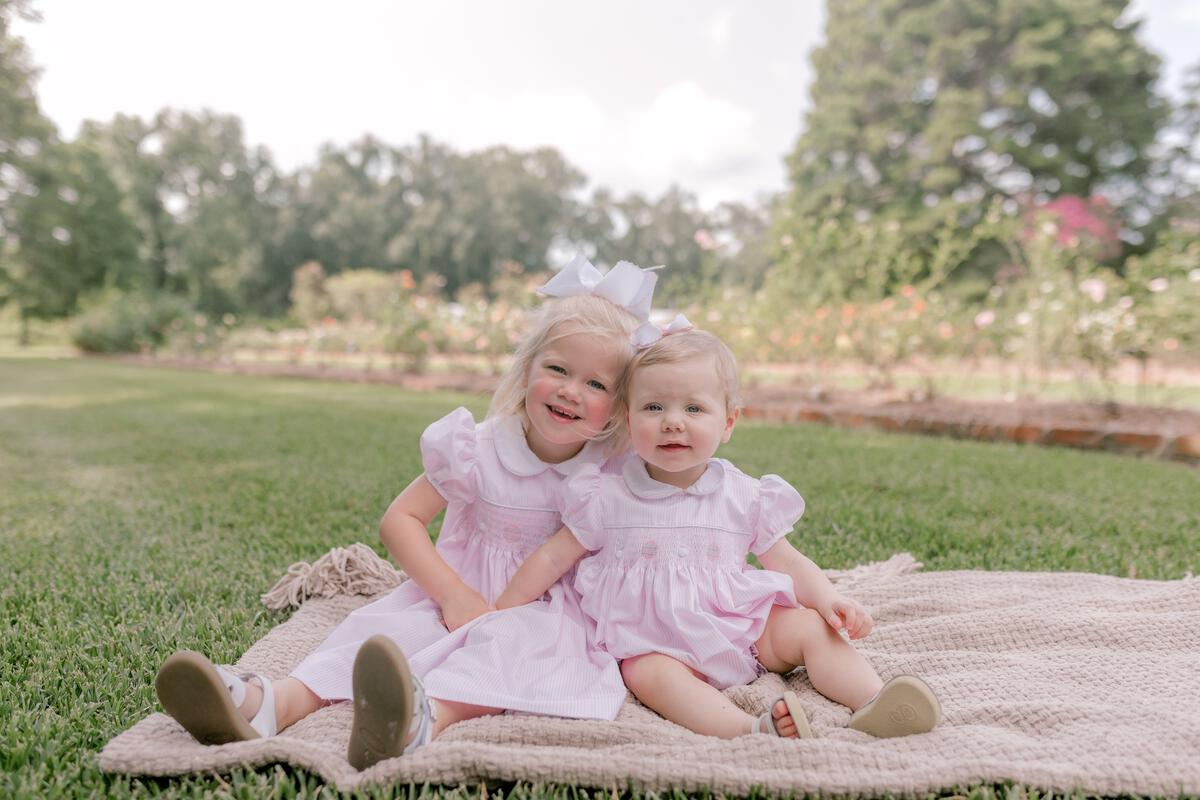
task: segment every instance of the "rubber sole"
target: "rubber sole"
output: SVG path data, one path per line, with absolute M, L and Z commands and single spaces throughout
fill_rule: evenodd
M 248 723 L 234 704 L 231 696 L 212 663 L 200 653 L 188 650 L 174 652 L 162 663 L 155 680 L 155 691 L 164 710 L 195 738 L 203 744 L 217 745 L 259 738 L 259 734 Z
M 881 738 L 888 738 L 929 732 L 938 724 L 941 715 L 940 704 L 931 689 L 921 679 L 908 675 L 901 675 L 892 679 L 885 684 L 875 698 L 852 715 L 847 727 Z
M 399 647 L 388 637 L 376 634 L 364 642 L 356 655 L 352 676 L 354 714 L 346 758 L 355 769 L 365 769 L 382 760 L 397 757 L 403 754 L 413 715 L 414 681 L 406 659 Z

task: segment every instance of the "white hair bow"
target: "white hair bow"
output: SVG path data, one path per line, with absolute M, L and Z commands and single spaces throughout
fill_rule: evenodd
M 659 341 L 665 336 L 695 329 L 692 323 L 681 313 L 676 315 L 672 321 L 662 328 L 649 322 L 644 323 L 637 328 L 631 336 L 631 344 L 638 350 L 646 349 Z
M 627 310 L 640 320 L 648 321 L 657 275 L 652 271 L 662 267 L 643 269 L 627 261 L 619 261 L 607 274 L 603 274 L 583 256 L 578 256 L 538 290 L 543 296 L 562 297 L 589 295 L 600 296 Z

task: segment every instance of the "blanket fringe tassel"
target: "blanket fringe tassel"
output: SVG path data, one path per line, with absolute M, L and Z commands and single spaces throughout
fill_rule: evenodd
M 896 553 L 887 560 L 860 565 L 848 570 L 827 570 L 826 574 L 834 583 L 853 584 L 866 580 L 871 581 L 908 575 L 920 570 L 923 565 L 909 553 Z
M 261 599 L 266 607 L 273 610 L 299 607 L 306 599 L 313 597 L 330 597 L 347 594 L 369 595 L 392 589 L 406 579 L 405 574 L 395 568 L 366 544 L 355 543 L 345 548 L 334 548 L 311 564 L 304 562 L 295 562 Z

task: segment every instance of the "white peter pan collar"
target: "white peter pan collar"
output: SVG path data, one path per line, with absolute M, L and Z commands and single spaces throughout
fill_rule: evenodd
M 699 496 L 710 494 L 718 489 L 722 485 L 726 469 L 720 459 L 710 459 L 704 473 L 691 485 L 685 489 L 657 481 L 649 475 L 645 461 L 638 457 L 629 457 L 622 468 L 622 474 L 626 484 L 632 493 L 643 499 L 660 499 L 682 493 Z
M 523 427 L 521 414 L 513 414 L 497 421 L 495 428 L 495 437 L 496 449 L 501 464 L 512 474 L 523 477 L 531 477 L 551 469 L 563 476 L 570 476 L 581 464 L 598 463 L 604 458 L 601 446 L 596 441 L 588 441 L 576 456 L 559 463 L 549 464 L 541 460 L 529 447 Z

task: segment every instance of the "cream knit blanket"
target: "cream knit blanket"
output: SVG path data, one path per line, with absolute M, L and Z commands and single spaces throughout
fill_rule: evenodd
M 980 782 L 1013 781 L 1047 791 L 1175 796 L 1200 794 L 1200 578 L 1160 582 L 1071 573 L 916 572 L 918 565 L 907 555 L 833 575 L 843 589 L 872 608 L 878 626 L 858 647 L 884 676 L 907 672 L 923 676 L 939 695 L 945 717 L 932 734 L 880 741 L 844 727 L 849 711 L 815 693 L 801 670 L 785 680 L 809 710 L 816 740 L 798 741 L 751 735 L 730 741 L 698 736 L 666 721 L 629 699 L 614 723 L 512 715 L 463 722 L 418 752 L 357 773 L 343 757 L 352 714 L 347 703 L 317 712 L 276 737 L 215 747 L 199 745 L 165 714 L 153 714 L 109 742 L 98 758 L 105 771 L 161 776 L 285 762 L 312 771 L 344 791 L 368 784 L 528 780 L 600 787 L 702 790 L 744 795 L 757 786 L 771 793 L 914 795 Z M 344 595 L 312 599 L 245 653 L 239 666 L 283 678 L 348 612 L 370 598 Z M 740 706 L 757 713 L 784 689 L 784 679 L 770 675 L 727 693 Z

